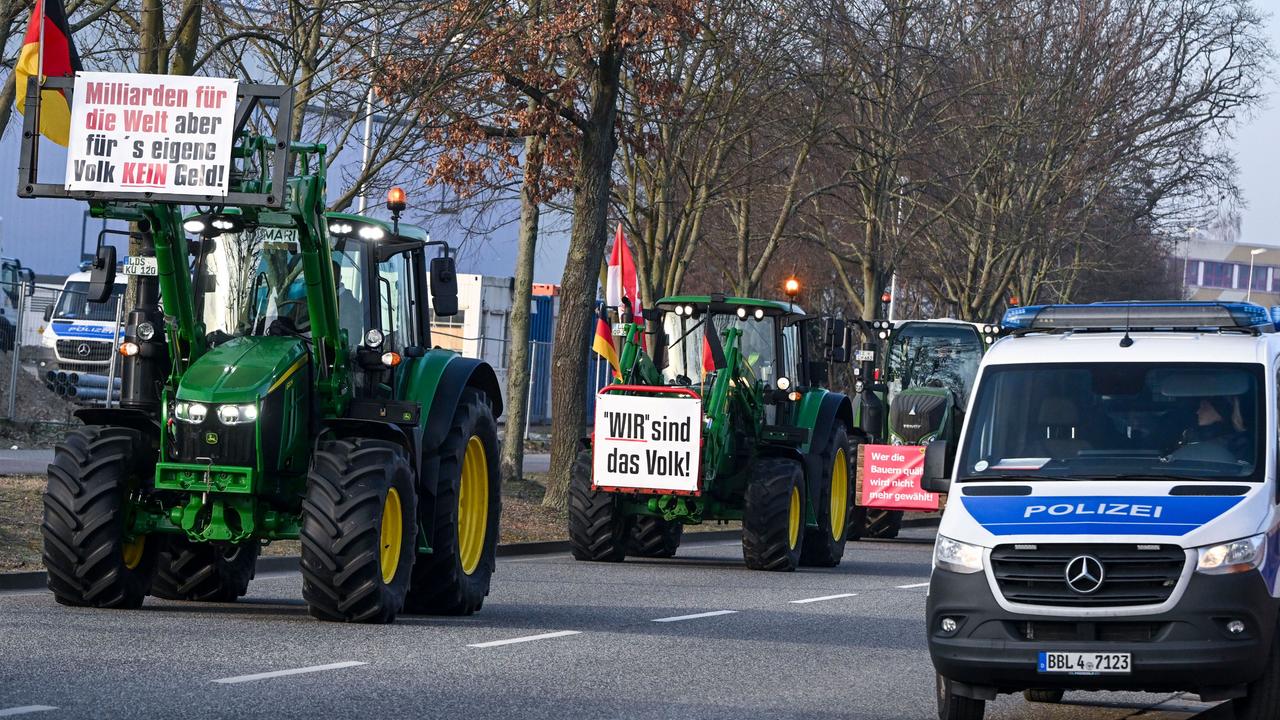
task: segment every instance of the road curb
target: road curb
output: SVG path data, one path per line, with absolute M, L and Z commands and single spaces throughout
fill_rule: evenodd
M 558 541 L 528 542 L 499 545 L 497 551 L 498 557 L 512 557 L 567 552 L 571 549 L 568 540 Z M 47 585 L 46 573 L 42 571 L 0 574 L 0 591 L 43 590 Z M 296 570 L 301 559 L 297 556 L 270 556 L 258 558 L 255 571 L 259 574 L 289 572 Z M 704 542 L 737 539 L 741 534 L 740 530 L 725 530 L 694 533 L 685 536 L 685 542 L 693 544 Z

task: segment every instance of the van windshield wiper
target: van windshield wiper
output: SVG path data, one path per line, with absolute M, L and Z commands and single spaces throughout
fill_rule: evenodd
M 1246 477 L 1230 476 L 1197 476 L 1163 473 L 1158 474 L 1148 473 L 1124 473 L 1122 474 L 1112 474 L 1092 475 L 1078 478 L 1084 480 L 1121 481 L 1127 480 L 1138 481 L 1163 481 L 1209 483 L 1229 481 L 1240 482 L 1257 482 Z
M 984 475 L 982 476 L 970 476 L 956 479 L 958 483 L 977 482 L 981 483 L 1004 482 L 1034 482 L 1057 481 L 1073 481 L 1094 479 L 1074 476 L 1040 475 Z

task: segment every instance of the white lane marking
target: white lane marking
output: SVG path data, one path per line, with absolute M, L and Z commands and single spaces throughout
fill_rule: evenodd
M 924 587 L 928 586 L 930 582 L 926 582 L 896 586 L 896 588 L 901 589 L 910 589 Z
M 738 613 L 738 611 L 730 610 L 720 610 L 687 615 L 653 619 L 652 622 L 658 622 L 663 623 L 670 622 L 674 622 L 711 617 Z
M 581 631 L 558 631 L 549 633 L 514 638 L 473 644 L 468 645 L 467 647 L 478 648 L 488 648 L 555 638 L 563 637 L 581 634 Z
M 345 661 L 336 663 L 260 673 L 216 679 L 211 682 L 222 684 L 234 684 L 278 677 L 318 672 L 366 665 L 368 663 L 355 661 Z
M 788 601 L 792 604 L 805 604 L 823 601 L 852 597 L 856 596 L 856 593 L 843 593 L 839 594 L 817 597 Z
M 31 713 L 55 710 L 58 708 L 52 706 L 36 705 L 29 705 L 9 708 L 5 709 L 0 709 L 0 717 L 7 717 Z

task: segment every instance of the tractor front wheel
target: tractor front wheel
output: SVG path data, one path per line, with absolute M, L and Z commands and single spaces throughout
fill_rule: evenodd
M 819 461 L 823 472 L 816 505 L 817 527 L 805 530 L 801 565 L 833 568 L 841 562 L 845 549 L 850 510 L 853 506 L 854 494 L 854 484 L 850 482 L 850 452 L 848 432 L 842 424 L 837 424 Z
M 108 426 L 86 426 L 72 430 L 56 448 L 48 472 L 48 485 L 43 497 L 43 558 L 48 574 L 48 585 L 59 604 L 108 608 L 136 608 L 141 605 L 155 573 L 158 545 L 151 536 L 129 537 L 129 501 L 147 467 L 142 459 L 149 454 L 137 429 Z
M 635 557 L 658 558 L 669 558 L 675 555 L 680 545 L 684 524 L 677 521 L 669 521 L 659 517 L 649 516 L 637 516 L 633 521 L 626 555 Z
M 583 448 L 578 454 L 572 467 L 569 491 L 568 525 L 571 549 L 574 558 L 581 561 L 620 562 L 625 558 L 628 546 L 630 530 L 628 520 L 613 494 L 594 490 L 592 486 L 592 450 Z
M 260 546 L 253 540 L 237 544 L 195 543 L 184 537 L 173 536 L 159 556 L 157 572 L 151 586 L 151 594 L 162 599 L 207 602 L 232 602 L 246 593 L 250 582 L 254 577 Z
M 455 411 L 451 428 L 437 451 L 438 467 L 431 552 L 420 556 L 414 571 L 408 604 L 411 612 L 450 615 L 469 615 L 480 609 L 490 589 L 491 578 L 496 566 L 496 552 L 501 511 L 501 483 L 497 426 L 486 396 L 475 388 L 466 388 Z
M 806 499 L 802 466 L 798 461 L 786 458 L 767 457 L 756 460 L 746 492 L 743 519 L 743 555 L 748 568 L 756 570 L 781 571 L 793 571 L 799 565 L 804 537 Z
M 417 533 L 416 496 L 411 467 L 402 447 L 392 442 L 362 438 L 322 442 L 315 451 L 303 505 L 303 522 L 300 535 L 303 594 L 312 615 L 323 620 L 347 622 L 390 623 L 402 609 L 414 561 Z

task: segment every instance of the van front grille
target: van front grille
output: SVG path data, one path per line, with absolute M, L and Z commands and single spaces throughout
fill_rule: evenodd
M 1007 601 L 1032 605 L 1086 607 L 1134 606 L 1160 604 L 1169 598 L 1187 562 L 1185 550 L 1176 546 L 1121 544 L 1038 544 L 1034 545 L 1000 545 L 991 551 L 992 570 L 1001 593 Z M 1067 583 L 1067 565 L 1083 555 L 1097 560 L 1103 571 L 1102 583 L 1090 593 L 1074 589 Z M 1076 583 L 1088 588 L 1091 583 Z

